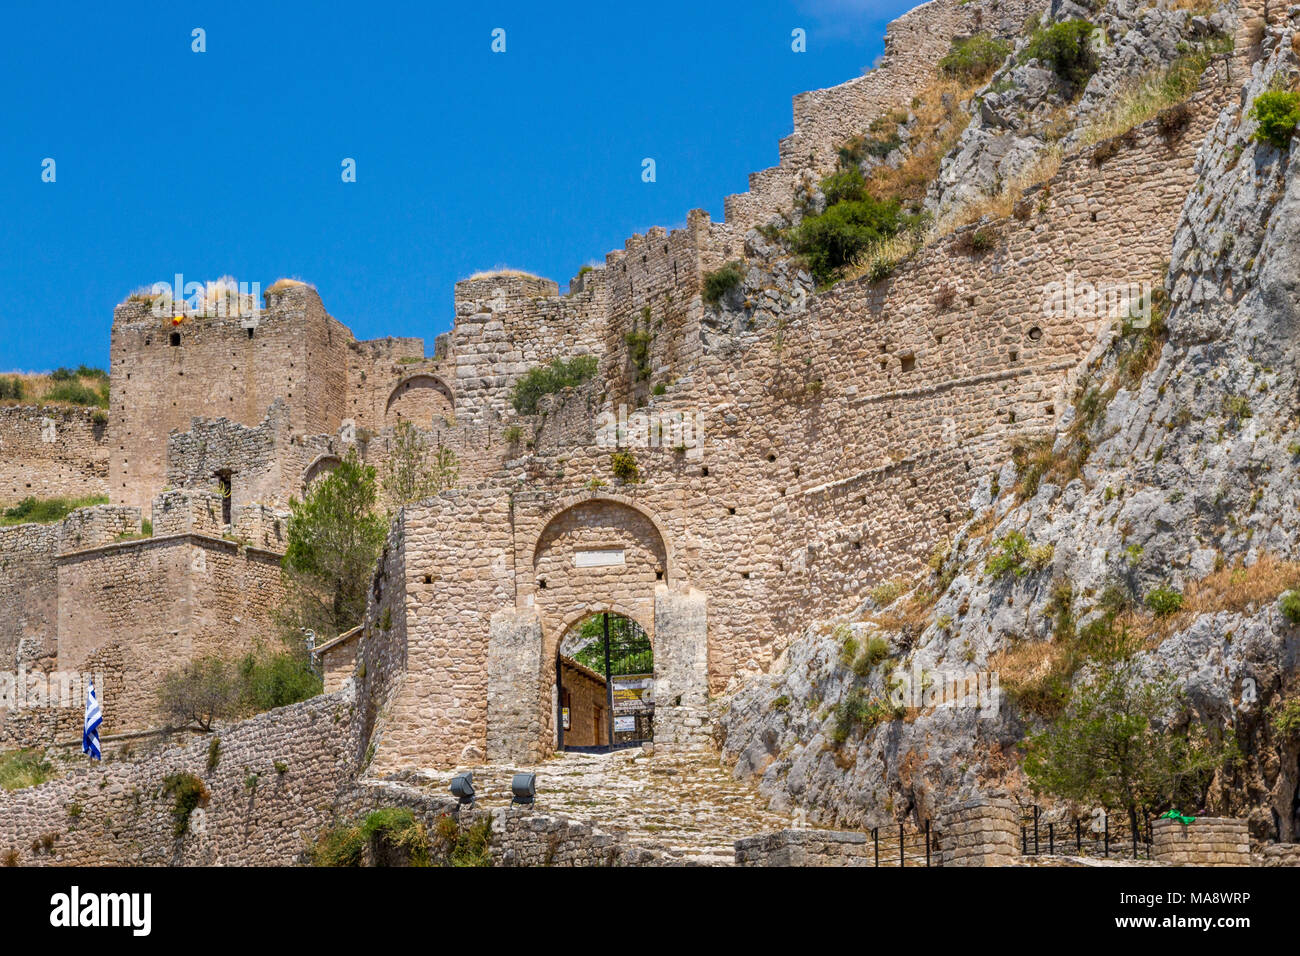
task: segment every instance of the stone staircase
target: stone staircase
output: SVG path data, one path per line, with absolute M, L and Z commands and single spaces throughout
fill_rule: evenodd
M 708 752 L 648 754 L 637 748 L 605 754 L 562 753 L 537 766 L 489 765 L 472 768 L 478 806 L 485 809 L 509 804 L 512 773 L 524 770 L 537 773 L 537 811 L 576 818 L 608 833 L 621 833 L 630 841 L 663 854 L 665 861 L 703 865 L 735 865 L 734 841 L 742 837 L 793 826 L 791 818 L 765 810 L 765 802 L 750 784 L 733 780 L 720 764 L 716 755 Z M 415 782 L 428 791 L 445 793 L 456 771 L 420 771 Z

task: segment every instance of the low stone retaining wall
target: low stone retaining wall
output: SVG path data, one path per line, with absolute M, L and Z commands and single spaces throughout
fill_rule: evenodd
M 329 823 L 340 788 L 354 771 L 356 743 L 350 732 L 355 704 L 350 685 L 345 690 L 274 710 L 176 745 L 163 740 L 139 746 L 132 755 L 117 747 L 103 763 L 91 763 L 41 785 L 0 793 L 0 862 L 19 865 L 134 866 L 145 865 L 284 865 L 301 862 L 307 842 Z M 190 814 L 183 833 L 177 835 L 177 797 L 164 791 L 164 778 L 171 774 L 190 774 L 201 780 L 206 796 Z
M 370 811 L 384 807 L 410 808 L 432 833 L 440 817 L 454 815 L 462 827 L 471 827 L 486 816 L 491 818 L 490 852 L 493 866 L 630 866 L 663 865 L 661 853 L 628 842 L 621 834 L 603 832 L 593 825 L 572 818 L 537 812 L 533 807 L 519 806 L 486 808 L 472 807 L 460 808 L 453 798 L 427 792 L 399 782 L 366 780 L 356 784 L 341 805 L 347 808 L 341 817 L 359 818 Z
M 1243 819 L 1200 817 L 1188 826 L 1171 819 L 1158 819 L 1153 825 L 1151 855 L 1152 860 L 1169 865 L 1218 866 L 1245 866 L 1251 863 L 1247 821 Z
M 811 866 L 816 867 L 839 866 L 874 866 L 873 850 L 865 833 L 840 831 L 798 830 L 789 829 L 756 835 L 736 841 L 736 864 L 743 866 Z

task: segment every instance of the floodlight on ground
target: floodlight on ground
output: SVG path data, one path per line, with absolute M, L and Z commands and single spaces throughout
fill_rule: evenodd
M 536 773 L 517 773 L 513 775 L 511 787 L 512 795 L 512 804 L 529 805 L 533 804 L 536 796 Z
M 472 804 L 475 798 L 475 793 L 472 781 L 472 771 L 454 777 L 450 786 L 451 794 L 456 797 L 462 806 Z

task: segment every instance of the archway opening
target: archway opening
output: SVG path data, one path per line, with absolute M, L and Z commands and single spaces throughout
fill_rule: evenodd
M 614 612 L 602 612 L 590 615 L 573 626 L 562 636 L 556 658 L 557 745 L 560 750 L 598 752 L 635 746 L 653 740 L 654 692 L 654 657 L 651 639 L 645 629 L 633 619 Z

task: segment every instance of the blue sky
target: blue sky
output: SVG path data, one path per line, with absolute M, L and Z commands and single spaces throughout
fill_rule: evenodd
M 452 284 L 474 271 L 509 264 L 566 282 L 577 270 L 652 225 L 677 226 L 695 206 L 721 219 L 723 195 L 745 190 L 747 173 L 776 163 L 778 139 L 791 131 L 791 96 L 855 77 L 881 53 L 884 25 L 914 3 L 822 0 L 782 3 L 745 2 L 383 4 L 233 1 L 214 3 L 13 4 L 0 11 L 0 98 L 0 191 L 5 227 L 0 233 L 0 370 L 41 370 L 60 365 L 106 365 L 112 306 L 133 289 L 183 273 L 189 281 L 232 275 L 265 286 L 284 275 L 316 284 L 328 309 L 362 338 L 397 335 L 432 337 L 452 325 Z M 792 53 L 789 36 L 796 26 L 807 30 L 807 53 Z M 492 29 L 506 30 L 506 53 L 490 51 Z M 344 157 L 357 161 L 357 182 L 340 180 Z M 644 157 L 656 160 L 657 182 L 640 180 Z M 193 28 L 205 29 L 207 52 L 191 52 Z M 56 182 L 41 182 L 42 160 L 55 159 Z

